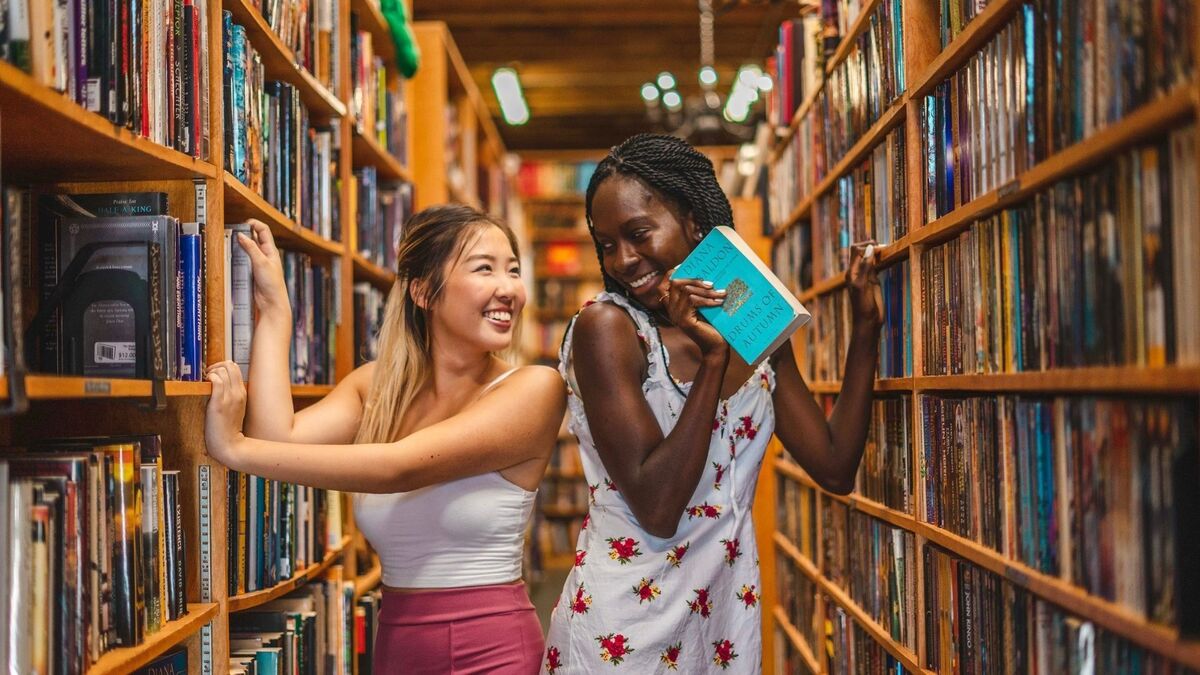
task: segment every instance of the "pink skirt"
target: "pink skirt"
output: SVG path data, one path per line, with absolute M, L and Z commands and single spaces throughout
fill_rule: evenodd
M 410 593 L 383 593 L 373 664 L 375 674 L 424 675 L 463 675 L 477 673 L 495 673 L 507 675 L 530 675 L 538 672 L 545 641 L 540 624 L 523 583 L 456 589 L 442 589 Z

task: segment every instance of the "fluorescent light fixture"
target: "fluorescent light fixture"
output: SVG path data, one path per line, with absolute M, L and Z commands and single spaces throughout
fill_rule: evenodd
M 715 85 L 718 81 L 718 74 L 712 66 L 705 66 L 699 70 L 699 81 L 704 85 L 710 86 Z
M 663 102 L 669 110 L 675 111 L 681 109 L 682 101 L 680 94 L 676 91 L 668 91 L 663 96 Z
M 773 88 L 773 79 L 768 75 L 764 74 L 759 77 L 757 84 L 758 89 L 764 92 L 770 92 Z
M 732 122 L 744 122 L 749 115 L 750 107 L 759 99 L 759 82 L 761 78 L 765 77 L 760 69 L 753 65 L 745 65 L 740 68 L 736 76 L 723 112 L 726 119 Z
M 675 88 L 676 84 L 676 81 L 673 75 L 669 72 L 663 71 L 657 75 L 657 82 L 659 89 L 665 92 Z
M 521 85 L 516 71 L 508 67 L 502 67 L 493 72 L 492 85 L 506 123 L 512 126 L 522 125 L 529 121 L 530 113 L 524 97 Z
M 659 90 L 653 83 L 647 82 L 641 86 L 641 96 L 647 103 L 655 101 L 659 95 Z

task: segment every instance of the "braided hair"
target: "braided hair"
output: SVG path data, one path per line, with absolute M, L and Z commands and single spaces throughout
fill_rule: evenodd
M 604 271 L 602 247 L 595 238 L 592 210 L 595 193 L 605 180 L 618 175 L 630 176 L 638 179 L 669 204 L 682 216 L 691 216 L 701 233 L 705 234 L 716 226 L 733 224 L 731 204 L 717 181 L 712 162 L 685 141 L 673 136 L 657 134 L 637 134 L 613 148 L 599 164 L 590 179 L 586 194 L 586 217 L 589 230 L 593 237 L 606 290 L 628 296 L 623 286 Z

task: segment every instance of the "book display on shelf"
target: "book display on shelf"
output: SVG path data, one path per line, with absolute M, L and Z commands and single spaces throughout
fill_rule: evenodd
M 1198 243 L 1196 11 L 1191 3 L 1166 1 L 1128 7 L 1105 1 L 822 2 L 824 77 L 778 112 L 767 203 L 774 269 L 813 313 L 796 358 L 827 413 L 840 387 L 851 320 L 843 272 L 848 243 L 875 238 L 884 311 L 873 418 L 855 490 L 847 497 L 825 493 L 777 445 L 770 478 L 777 500 L 765 528 L 776 552 L 776 594 L 765 596 L 775 672 L 1041 672 L 1190 672 L 1200 669 L 1197 595 L 1184 579 L 1199 551 L 1183 528 L 1200 517 L 1194 486 L 1200 471 L 1198 316 L 1191 308 L 1200 290 L 1198 268 L 1186 259 Z
M 261 658 L 303 672 L 350 672 L 370 647 L 380 574 L 357 576 L 358 534 L 338 494 L 228 473 L 206 454 L 201 433 L 209 385 L 201 380 L 206 365 L 236 355 L 246 366 L 253 319 L 251 274 L 231 234 L 251 217 L 267 223 L 279 243 L 296 321 L 292 362 L 298 406 L 326 392 L 353 369 L 355 281 L 386 293 L 399 225 L 412 209 L 405 147 L 429 120 L 406 105 L 411 86 L 398 78 L 386 25 L 371 0 L 261 3 L 251 0 L 136 0 L 115 14 L 75 11 L 75 4 L 19 1 L 8 9 L 0 36 L 0 159 L 4 167 L 5 275 L 4 310 L 14 314 L 2 347 L 11 352 L 45 306 L 62 308 L 32 332 L 30 367 L 3 372 L 0 396 L 23 404 L 0 421 L 0 479 L 0 605 L 4 616 L 0 660 L 6 671 L 117 673 L 177 671 L 232 672 Z M 383 189 L 366 208 L 351 178 L 371 168 Z M 144 399 L 161 393 L 162 410 L 130 406 L 126 399 Z M 354 31 L 347 7 L 372 19 L 361 23 L 373 38 Z M 76 276 L 75 292 L 55 289 L 68 271 Z M 273 625 L 253 624 L 252 614 L 275 613 Z M 350 108 L 358 85 L 367 86 L 360 107 Z M 376 219 L 363 230 L 358 209 Z M 79 316 L 82 329 L 62 327 Z

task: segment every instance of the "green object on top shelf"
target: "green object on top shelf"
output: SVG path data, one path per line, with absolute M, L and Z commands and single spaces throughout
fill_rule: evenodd
M 382 0 L 380 9 L 387 21 L 395 48 L 397 64 L 402 74 L 407 78 L 413 78 L 420 64 L 420 52 L 406 14 L 406 9 L 403 0 Z

